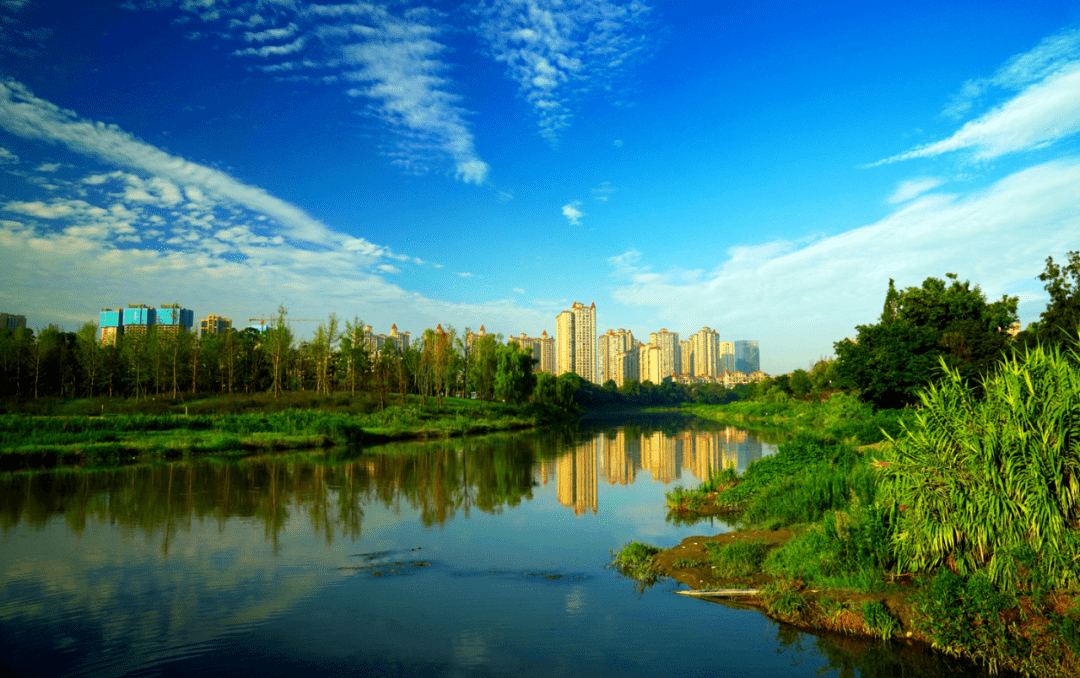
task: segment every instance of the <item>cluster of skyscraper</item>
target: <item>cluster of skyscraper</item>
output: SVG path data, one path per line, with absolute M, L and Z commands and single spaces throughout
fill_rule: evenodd
M 114 345 L 119 337 L 128 334 L 144 333 L 152 326 L 156 327 L 158 332 L 170 333 L 183 332 L 190 332 L 194 324 L 194 312 L 177 304 L 164 304 L 158 309 L 145 304 L 131 304 L 127 308 L 103 309 L 100 316 L 101 343 Z
M 657 384 L 667 381 L 720 381 L 727 375 L 737 372 L 749 375 L 760 370 L 760 356 L 757 340 L 747 340 L 731 342 L 720 341 L 718 331 L 704 327 L 685 341 L 680 341 L 678 333 L 670 332 L 665 328 L 650 334 L 648 345 L 637 341 L 629 330 L 610 330 L 597 337 L 595 302 L 588 306 L 575 302 L 570 310 L 561 312 L 556 320 L 555 353 L 555 375 L 573 372 L 587 380 L 601 385 L 611 380 L 621 387 L 627 380 L 648 381 Z

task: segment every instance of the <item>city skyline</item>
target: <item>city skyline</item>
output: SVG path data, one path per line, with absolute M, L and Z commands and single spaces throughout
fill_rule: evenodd
M 756 336 L 767 373 L 803 368 L 878 316 L 891 277 L 901 289 L 950 272 L 981 286 L 988 298 L 1017 295 L 1022 325 L 1036 319 L 1048 300 L 1038 277 L 1048 255 L 1060 260 L 1080 242 L 1080 8 L 1073 3 L 912 3 L 904 11 L 826 3 L 798 7 L 687 5 L 631 0 L 432 3 L 260 2 L 245 0 L 105 0 L 92 6 L 55 0 L 0 1 L 0 249 L 7 275 L 0 289 L 0 309 L 38 328 L 53 323 L 73 330 L 118 298 L 186 300 L 219 316 L 236 319 L 268 315 L 283 303 L 296 318 L 357 317 L 376 327 L 503 327 L 506 335 L 555 336 L 551 319 L 577 299 L 596 300 L 598 333 L 620 327 L 642 338 L 666 326 L 685 340 L 704 326 L 728 340 Z

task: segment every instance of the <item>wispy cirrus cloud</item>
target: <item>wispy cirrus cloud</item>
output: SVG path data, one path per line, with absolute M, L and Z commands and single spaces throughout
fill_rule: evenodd
M 904 181 L 900 184 L 892 195 L 887 200 L 888 203 L 895 204 L 908 201 L 920 195 L 941 185 L 943 181 L 939 179 L 931 177 L 924 177 Z
M 1007 154 L 1045 147 L 1080 131 L 1080 30 L 1071 30 L 1046 39 L 1031 51 L 1012 58 L 991 78 L 968 81 L 946 109 L 945 114 L 956 117 L 970 111 L 983 94 L 993 87 L 1020 91 L 1017 95 L 964 125 L 949 137 L 876 162 L 873 166 L 967 150 L 973 160 L 988 160 Z
M 629 66 L 645 54 L 651 43 L 642 28 L 649 18 L 652 8 L 637 0 L 619 2 L 607 0 L 480 0 L 475 11 L 480 20 L 477 32 L 485 42 L 493 59 L 506 65 L 506 75 L 517 84 L 521 95 L 532 107 L 537 117 L 541 136 L 554 144 L 562 130 L 571 124 L 578 98 L 589 91 L 611 88 L 625 73 Z
M 224 172 L 176 157 L 138 139 L 117 127 L 80 118 L 72 111 L 66 110 L 36 96 L 22 84 L 10 79 L 0 83 L 0 128 L 19 137 L 62 145 L 78 153 L 95 157 L 108 163 L 145 171 L 161 182 L 170 182 L 173 191 L 178 186 L 188 186 L 225 199 L 274 219 L 285 227 L 288 236 L 299 241 L 325 246 L 347 237 L 335 233 L 296 206 L 271 195 L 260 188 L 242 183 Z M 359 250 L 372 257 L 382 256 L 387 250 L 361 239 L 354 239 L 360 242 Z
M 928 276 L 942 277 L 949 270 L 980 285 L 990 299 L 1005 293 L 1022 295 L 1021 318 L 1032 321 L 1045 300 L 1036 278 L 1047 255 L 1057 256 L 1075 248 L 1080 219 L 1080 158 L 1071 158 L 1042 164 L 1012 174 L 983 190 L 966 194 L 933 194 L 906 202 L 881 221 L 834 236 L 732 247 L 713 270 L 693 277 L 680 270 L 654 270 L 635 249 L 608 260 L 614 277 L 622 282 L 611 292 L 614 300 L 628 306 L 651 308 L 659 321 L 679 327 L 719 326 L 732 339 L 753 331 L 762 341 L 762 352 L 773 364 L 766 370 L 784 369 L 831 352 L 833 342 L 854 335 L 855 325 L 876 321 L 890 276 L 901 286 L 918 285 Z
M 250 42 L 264 42 L 272 40 L 282 40 L 289 39 L 298 31 L 298 27 L 295 23 L 291 23 L 282 28 L 274 28 L 261 31 L 245 31 L 243 35 L 245 41 Z
M 233 52 L 233 55 L 240 56 L 256 56 L 263 57 L 288 55 L 302 50 L 305 44 L 305 39 L 300 37 L 289 43 L 282 45 L 268 45 L 257 48 L 252 47 L 244 49 L 239 49 Z
M 1017 91 L 1035 82 L 1043 80 L 1080 59 L 1080 29 L 1069 29 L 1044 39 L 1032 50 L 1014 56 L 1004 63 L 994 75 L 988 78 L 967 80 L 943 112 L 947 117 L 960 118 L 969 111 L 986 92 L 999 88 Z
M 461 97 L 455 93 L 446 58 L 449 50 L 440 37 L 444 30 L 441 14 L 432 8 L 361 2 L 330 4 L 297 2 L 277 3 L 180 0 L 179 8 L 201 18 L 204 23 L 220 25 L 219 34 L 226 40 L 245 43 L 231 52 L 236 57 L 258 59 L 248 68 L 280 78 L 343 86 L 342 93 L 358 102 L 357 112 L 377 119 L 395 140 L 383 152 L 406 172 L 420 174 L 439 169 L 449 161 L 450 173 L 463 182 L 482 185 L 487 179 L 490 167 L 478 155 Z

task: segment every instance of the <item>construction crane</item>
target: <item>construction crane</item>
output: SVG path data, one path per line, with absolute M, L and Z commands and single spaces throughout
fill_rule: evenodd
M 284 322 L 323 322 L 323 319 L 311 319 L 289 318 L 284 318 Z M 249 318 L 247 322 L 254 322 L 258 321 L 259 323 L 260 330 L 264 329 L 267 319 L 265 316 L 260 318 Z M 272 323 L 276 321 L 276 318 L 272 316 L 269 320 Z

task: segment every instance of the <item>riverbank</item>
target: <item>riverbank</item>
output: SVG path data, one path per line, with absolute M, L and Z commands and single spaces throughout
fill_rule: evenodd
M 370 396 L 342 394 L 275 399 L 263 393 L 255 396 L 230 396 L 185 401 L 153 401 L 141 411 L 133 402 L 103 400 L 48 403 L 48 414 L 2 414 L 0 422 L 0 471 L 75 465 L 103 465 L 160 459 L 186 458 L 204 455 L 242 456 L 270 451 L 350 445 L 369 445 L 398 440 L 425 439 L 528 429 L 553 423 L 568 416 L 565 412 L 537 405 L 514 405 L 444 397 L 441 406 L 432 398 L 409 396 L 404 403 L 373 410 Z M 98 415 L 72 414 L 89 409 Z
M 883 474 L 898 455 L 875 422 L 897 425 L 906 420 L 911 430 L 921 427 L 911 411 L 870 413 L 843 400 L 830 404 L 787 403 L 786 408 L 756 403 L 690 409 L 713 420 L 736 424 L 777 410 L 790 436 L 776 455 L 755 461 L 741 476 L 726 468 L 695 489 L 675 488 L 667 497 L 675 518 L 692 517 L 698 512 L 722 516 L 737 529 L 714 537 L 690 537 L 664 552 L 638 543 L 620 553 L 615 565 L 644 585 L 664 575 L 697 590 L 757 590 L 755 594 L 737 594 L 729 600 L 759 609 L 774 619 L 808 630 L 837 632 L 909 643 L 925 643 L 948 654 L 967 657 L 993 670 L 1007 670 L 1034 676 L 1077 675 L 1080 671 L 1080 591 L 1054 584 L 1038 572 L 1055 555 L 1016 551 L 1024 578 L 1017 584 L 995 583 L 986 572 L 960 569 L 951 559 L 930 567 L 899 569 L 894 549 L 906 536 L 900 533 L 901 516 L 912 508 L 897 501 Z M 955 531 L 953 538 L 962 543 L 968 536 Z M 898 445 L 908 443 L 897 430 Z

